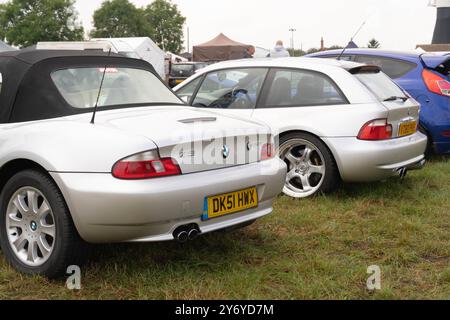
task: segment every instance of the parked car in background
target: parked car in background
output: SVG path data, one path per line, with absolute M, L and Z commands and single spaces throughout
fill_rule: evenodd
M 169 86 L 172 88 L 181 83 L 188 78 L 194 74 L 199 70 L 207 66 L 207 64 L 203 62 L 184 62 L 172 64 L 169 79 Z
M 80 263 L 84 243 L 167 241 L 176 239 L 181 242 L 192 240 L 199 235 L 221 229 L 243 227 L 272 212 L 272 199 L 280 193 L 286 176 L 286 165 L 274 155 L 270 128 L 258 122 L 220 115 L 186 106 L 160 79 L 151 65 L 144 61 L 96 51 L 24 50 L 0 54 L 1 91 L 0 100 L 0 241 L 3 255 L 14 267 L 22 272 L 52 277 L 65 274 L 67 266 Z
M 421 104 L 420 121 L 420 129 L 429 137 L 429 149 L 441 154 L 450 154 L 450 54 L 443 53 L 439 54 L 391 51 L 375 49 L 347 49 L 340 59 L 344 60 L 370 64 L 378 66 Z M 312 57 L 329 58 L 336 59 L 342 52 L 342 50 L 333 50 L 316 53 L 308 56 Z
M 407 170 L 420 168 L 425 164 L 424 153 L 427 142 L 426 136 L 417 131 L 419 112 L 419 103 L 409 96 L 376 66 L 367 66 L 353 62 L 305 58 L 258 59 L 223 62 L 205 68 L 174 89 L 180 98 L 197 108 L 212 109 L 221 114 L 245 116 L 266 122 L 279 136 L 279 156 L 287 163 L 288 171 L 284 191 L 287 195 L 300 198 L 333 190 L 340 179 L 347 182 L 359 182 L 381 180 L 394 175 L 404 175 Z

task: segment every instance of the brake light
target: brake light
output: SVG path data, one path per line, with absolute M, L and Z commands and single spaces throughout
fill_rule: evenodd
M 267 160 L 273 158 L 275 154 L 274 147 L 275 146 L 271 143 L 267 143 L 263 145 L 261 151 L 261 160 Z
M 422 75 L 424 81 L 429 91 L 430 91 L 437 94 L 445 96 L 450 97 L 450 82 L 446 80 L 440 76 L 428 70 L 424 69 Z
M 175 160 L 171 158 L 164 158 L 160 159 L 157 151 L 147 151 L 118 161 L 113 167 L 112 172 L 113 176 L 120 179 L 145 179 L 168 176 L 179 175 L 181 174 L 181 169 Z
M 377 119 L 369 122 L 364 125 L 361 129 L 359 133 L 357 138 L 361 140 L 384 140 L 392 138 L 392 125 L 387 123 L 387 119 Z

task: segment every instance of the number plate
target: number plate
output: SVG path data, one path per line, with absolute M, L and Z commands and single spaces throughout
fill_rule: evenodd
M 205 209 L 203 217 L 202 216 L 203 220 L 206 220 L 234 213 L 256 207 L 258 206 L 258 195 L 256 187 L 254 187 L 243 190 L 215 196 L 209 197 L 205 199 Z
M 400 124 L 399 131 L 399 135 L 400 137 L 410 135 L 415 133 L 417 129 L 417 121 L 408 121 L 410 122 L 405 122 Z

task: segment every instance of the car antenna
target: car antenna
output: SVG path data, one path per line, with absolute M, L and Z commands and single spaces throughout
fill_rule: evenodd
M 364 26 L 366 24 L 367 20 L 365 20 L 361 25 L 357 31 L 353 36 L 354 37 L 351 37 L 349 44 L 353 41 L 353 39 L 357 36 Z M 343 49 L 339 56 L 338 55 L 337 60 L 340 60 L 342 56 L 345 52 L 348 47 L 348 43 Z
M 106 73 L 108 65 L 106 64 L 104 68 L 100 85 L 96 101 L 93 112 L 91 121 L 91 125 L 95 123 L 96 112 L 97 112 L 100 95 L 103 87 L 104 80 Z M 110 57 L 111 51 L 111 47 L 109 48 L 108 57 Z

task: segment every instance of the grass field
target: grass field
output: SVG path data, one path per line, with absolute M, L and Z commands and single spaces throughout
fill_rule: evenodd
M 8 266 L 0 252 L 0 299 L 240 299 L 450 299 L 450 158 L 436 158 L 422 171 L 411 172 L 405 180 L 393 179 L 385 182 L 343 186 L 337 193 L 308 200 L 296 200 L 281 196 L 276 200 L 274 213 L 248 228 L 230 233 L 210 234 L 184 246 L 174 243 L 99 246 L 94 248 L 91 260 L 83 269 L 82 291 L 66 290 L 64 281 L 50 281 L 41 277 L 22 276 Z M 382 272 L 381 291 L 371 292 L 366 289 L 367 269 L 371 265 L 379 265 Z

